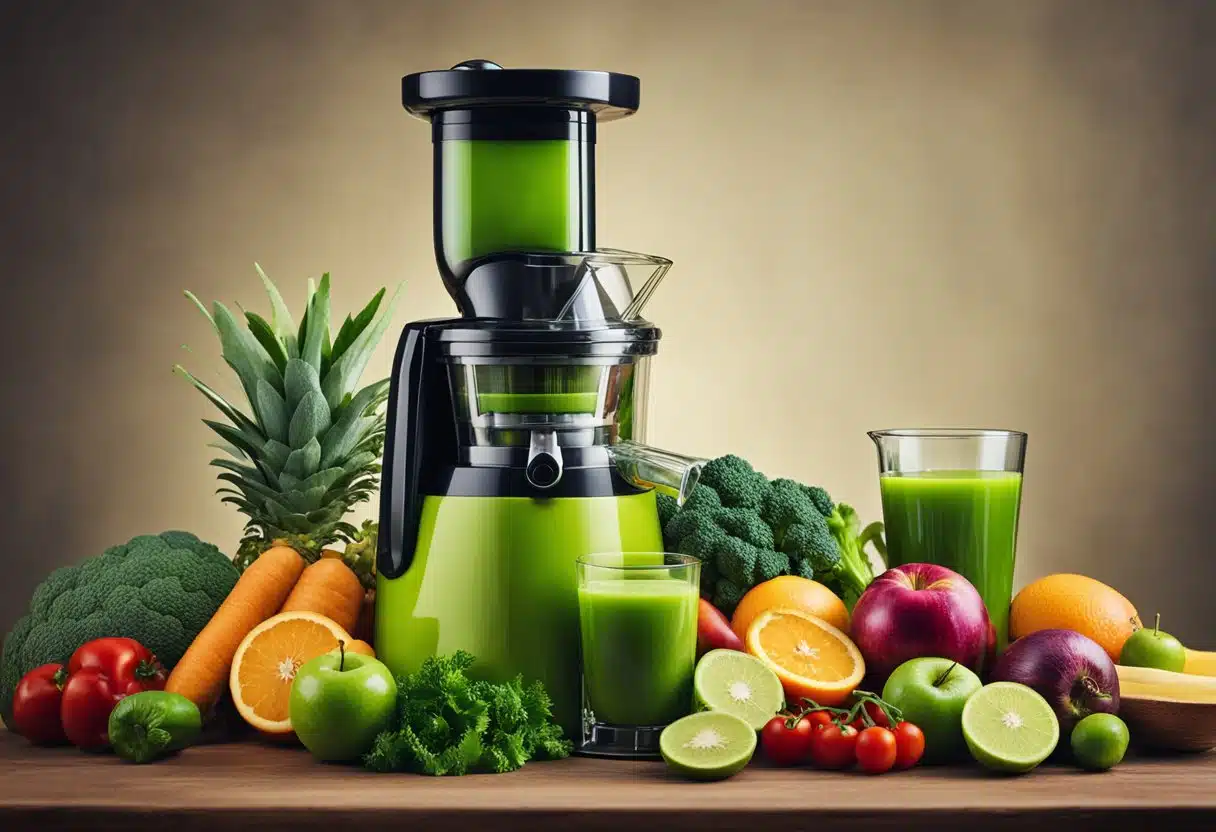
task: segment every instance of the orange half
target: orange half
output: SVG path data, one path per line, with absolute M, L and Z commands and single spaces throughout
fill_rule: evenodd
M 286 734 L 292 731 L 289 715 L 289 702 L 291 685 L 300 666 L 309 660 L 337 649 L 340 640 L 350 645 L 354 640 L 342 627 L 328 617 L 304 611 L 294 611 L 277 614 L 254 628 L 239 645 L 230 671 L 230 687 L 234 703 L 241 716 L 252 726 L 263 732 L 271 734 Z
M 767 611 L 757 616 L 747 631 L 746 648 L 777 674 L 791 702 L 805 696 L 822 705 L 835 706 L 845 703 L 862 681 L 865 674 L 864 660 L 859 650 L 846 634 L 825 620 L 798 610 L 781 608 Z

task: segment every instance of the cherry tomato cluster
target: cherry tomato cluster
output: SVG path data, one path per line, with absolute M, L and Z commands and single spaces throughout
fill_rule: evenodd
M 819 769 L 840 770 L 857 766 L 861 771 L 872 774 L 911 768 L 920 761 L 926 740 L 920 728 L 902 719 L 900 711 L 874 694 L 864 691 L 855 691 L 856 703 L 850 710 L 821 706 L 811 700 L 803 699 L 798 707 L 774 716 L 761 731 L 761 744 L 766 756 L 776 765 L 791 766 L 809 762 Z
M 87 750 L 103 749 L 109 746 L 108 723 L 110 713 L 119 700 L 128 695 L 147 690 L 162 690 L 166 682 L 165 671 L 152 653 L 136 641 L 128 638 L 103 638 L 86 643 L 77 649 L 66 666 L 54 663 L 38 666 L 24 675 L 15 688 L 12 710 L 12 728 L 31 742 L 37 744 L 58 744 L 68 742 Z

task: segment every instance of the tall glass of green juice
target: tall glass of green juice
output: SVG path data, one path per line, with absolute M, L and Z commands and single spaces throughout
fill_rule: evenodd
M 889 566 L 925 561 L 943 566 L 962 574 L 976 587 L 984 601 L 995 632 L 998 653 L 1007 645 L 1009 612 L 1012 597 L 1026 440 L 1025 433 L 997 430 L 941 429 L 909 429 L 871 432 L 879 453 L 881 492 Z
M 657 750 L 657 736 L 662 727 L 690 712 L 692 705 L 692 681 L 695 662 L 700 562 L 688 556 L 662 553 L 611 553 L 586 556 L 578 561 L 578 587 L 582 677 L 585 721 L 583 750 L 616 749 L 614 756 L 652 756 Z

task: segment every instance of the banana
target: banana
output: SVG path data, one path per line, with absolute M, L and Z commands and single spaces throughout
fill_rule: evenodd
M 1116 665 L 1120 686 L 1120 696 L 1132 698 L 1160 699 L 1211 704 L 1216 704 L 1216 675 L 1201 675 L 1190 673 L 1179 673 L 1157 669 Z
M 1197 675 L 1216 676 L 1216 652 L 1187 649 L 1184 673 Z

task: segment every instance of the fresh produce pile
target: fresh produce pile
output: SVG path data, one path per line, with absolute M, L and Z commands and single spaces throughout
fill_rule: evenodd
M 426 658 L 415 672 L 395 678 L 368 643 L 375 574 L 376 524 L 350 524 L 348 512 L 375 492 L 385 431 L 386 380 L 359 387 L 359 378 L 392 313 L 383 290 L 331 334 L 329 276 L 309 288 L 306 309 L 298 327 L 273 284 L 258 269 L 274 310 L 270 321 L 245 311 L 244 325 L 220 302 L 204 310 L 246 399 L 239 407 L 178 367 L 226 419 L 205 422 L 221 438 L 221 495 L 249 520 L 234 560 L 185 531 L 141 536 L 50 575 L 35 591 L 28 612 L 5 638 L 0 666 L 0 711 L 9 727 L 38 745 L 70 744 L 144 764 L 191 746 L 225 703 L 260 735 L 297 739 L 317 760 L 435 776 L 514 771 L 533 759 L 559 759 L 571 753 L 542 684 L 518 678 L 502 684 L 476 680 L 468 653 Z M 868 545 L 885 558 L 882 523 L 862 527 L 853 508 L 833 501 L 824 488 L 764 476 L 738 456 L 710 460 L 685 505 L 659 495 L 660 520 L 666 547 L 702 561 L 692 712 L 661 732 L 660 751 L 672 770 L 695 779 L 721 779 L 744 770 L 758 747 L 773 765 L 876 774 L 968 760 L 1005 773 L 1027 773 L 1054 754 L 1090 771 L 1118 766 L 1131 742 L 1181 751 L 1216 748 L 1216 732 L 1195 731 L 1193 715 L 1216 710 L 1216 654 L 1190 650 L 1159 627 L 1143 627 L 1132 602 L 1110 587 L 1080 575 L 1052 574 L 1021 589 L 1008 609 L 1011 645 L 999 655 L 993 618 L 974 585 L 943 566 L 913 562 L 873 575 Z
M 1079 575 L 1051 575 L 1023 588 L 1012 604 L 1011 626 L 1017 639 L 998 658 L 988 614 L 976 589 L 961 575 L 938 565 L 914 563 L 887 570 L 864 589 L 850 617 L 844 602 L 824 586 L 797 576 L 782 576 L 757 584 L 740 599 L 730 618 L 703 598 L 699 609 L 698 662 L 694 675 L 698 712 L 671 725 L 663 734 L 662 752 L 672 771 L 697 779 L 720 779 L 743 770 L 758 744 L 743 728 L 759 732 L 759 746 L 771 764 L 880 773 L 925 764 L 955 763 L 968 757 L 988 769 L 1011 774 L 1027 773 L 1056 753 L 1084 770 L 1105 771 L 1121 763 L 1134 733 L 1144 745 L 1187 750 L 1216 747 L 1216 735 L 1195 741 L 1193 732 L 1176 732 L 1162 722 L 1160 705 L 1216 707 L 1216 655 L 1188 649 L 1158 626 L 1141 628 L 1134 606 L 1112 588 Z M 859 688 L 866 678 L 881 685 L 881 696 Z
M 0 664 L 0 716 L 10 723 L 13 695 L 19 679 L 29 670 L 47 663 L 67 664 L 74 651 L 86 642 L 107 636 L 132 638 L 156 654 L 167 668 L 175 665 L 230 592 L 240 575 L 229 559 L 214 546 L 186 532 L 171 531 L 156 535 L 140 536 L 75 565 L 54 570 L 33 592 L 28 614 L 19 620 L 5 639 Z

